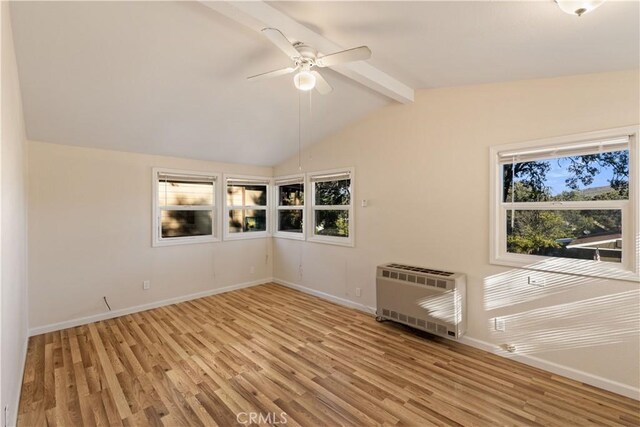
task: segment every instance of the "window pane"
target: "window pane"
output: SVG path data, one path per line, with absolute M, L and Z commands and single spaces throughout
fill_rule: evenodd
M 229 210 L 229 232 L 234 233 L 249 232 L 266 231 L 266 210 L 241 209 Z
M 227 188 L 227 206 L 267 206 L 267 185 L 229 185 Z
M 622 215 L 620 210 L 516 210 L 513 214 L 510 209 L 507 213 L 507 251 L 513 253 L 569 258 L 596 260 L 611 262 L 621 262 L 622 252 Z
M 168 238 L 192 236 L 212 235 L 212 211 L 176 210 L 162 210 L 161 215 L 161 224 L 162 238 Z
M 508 202 L 512 201 L 512 195 L 515 202 L 558 201 L 611 200 L 629 199 L 629 150 L 620 151 L 578 156 L 553 158 L 542 160 L 508 164 L 503 165 L 503 201 Z
M 297 184 L 293 184 L 283 185 L 279 186 L 279 206 L 300 206 L 304 204 L 304 183 L 299 183 Z
M 318 235 L 328 236 L 345 237 L 349 237 L 349 212 L 346 210 L 319 210 L 315 212 L 315 234 Z
M 160 206 L 181 205 L 214 205 L 214 187 L 212 182 L 193 182 L 174 180 L 159 180 L 158 190 L 159 202 Z
M 302 215 L 302 210 L 278 210 L 278 231 L 302 233 L 303 222 Z
M 351 194 L 350 186 L 351 180 L 349 179 L 342 180 L 321 182 L 315 182 L 315 205 L 350 205 L 350 192 Z

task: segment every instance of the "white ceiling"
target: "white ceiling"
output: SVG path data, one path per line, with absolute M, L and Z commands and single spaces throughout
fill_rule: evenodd
M 581 17 L 567 15 L 552 0 L 536 1 L 497 1 L 333 2 L 274 2 L 270 4 L 300 22 L 345 45 L 367 44 L 374 53 L 369 62 L 414 88 L 431 88 L 560 76 L 638 68 L 640 60 L 639 2 L 609 0 L 594 11 Z
M 273 165 L 296 153 L 298 146 L 298 95 L 289 76 L 261 82 L 246 82 L 246 76 L 290 65 L 286 57 L 259 34 L 198 3 L 184 2 L 13 2 L 12 15 L 28 137 L 34 140 L 75 145 L 252 164 Z M 577 18 L 564 14 L 551 0 L 538 2 L 273 2 L 269 4 L 345 48 L 365 44 L 373 50 L 372 64 L 415 89 L 547 77 L 636 68 L 639 64 L 639 3 L 609 1 L 590 14 Z M 302 123 L 303 145 L 315 143 L 370 112 L 392 101 L 334 72 L 328 71 L 326 77 L 336 90 L 328 96 L 313 95 L 312 119 Z

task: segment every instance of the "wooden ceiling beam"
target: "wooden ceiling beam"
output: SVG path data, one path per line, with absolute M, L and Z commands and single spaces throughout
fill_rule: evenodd
M 201 1 L 202 4 L 224 15 L 233 20 L 258 32 L 267 27 L 277 28 L 290 39 L 301 41 L 314 47 L 322 54 L 327 54 L 338 51 L 345 49 L 344 48 L 296 21 L 290 17 L 262 1 Z M 410 103 L 414 101 L 414 89 L 394 78 L 365 61 L 359 61 L 338 66 L 330 67 L 335 71 L 383 95 L 402 103 Z

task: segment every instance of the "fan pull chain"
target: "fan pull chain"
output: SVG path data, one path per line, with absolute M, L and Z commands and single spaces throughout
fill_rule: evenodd
M 515 220 L 515 210 L 513 206 L 513 205 L 515 201 L 515 162 L 516 160 L 515 155 L 512 160 L 512 174 L 511 181 L 512 179 L 511 198 L 512 207 L 511 214 L 511 227 L 513 231 Z
M 302 122 L 301 113 L 301 94 L 299 90 L 297 90 L 298 94 L 298 168 L 300 172 L 302 170 L 301 163 L 301 120 Z

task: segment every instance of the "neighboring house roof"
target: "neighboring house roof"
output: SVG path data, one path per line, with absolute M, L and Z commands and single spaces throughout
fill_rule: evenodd
M 605 234 L 592 235 L 575 239 L 567 246 L 568 249 L 581 247 L 584 248 L 594 248 L 598 245 L 603 245 L 613 243 L 622 238 L 622 233 L 609 233 Z

